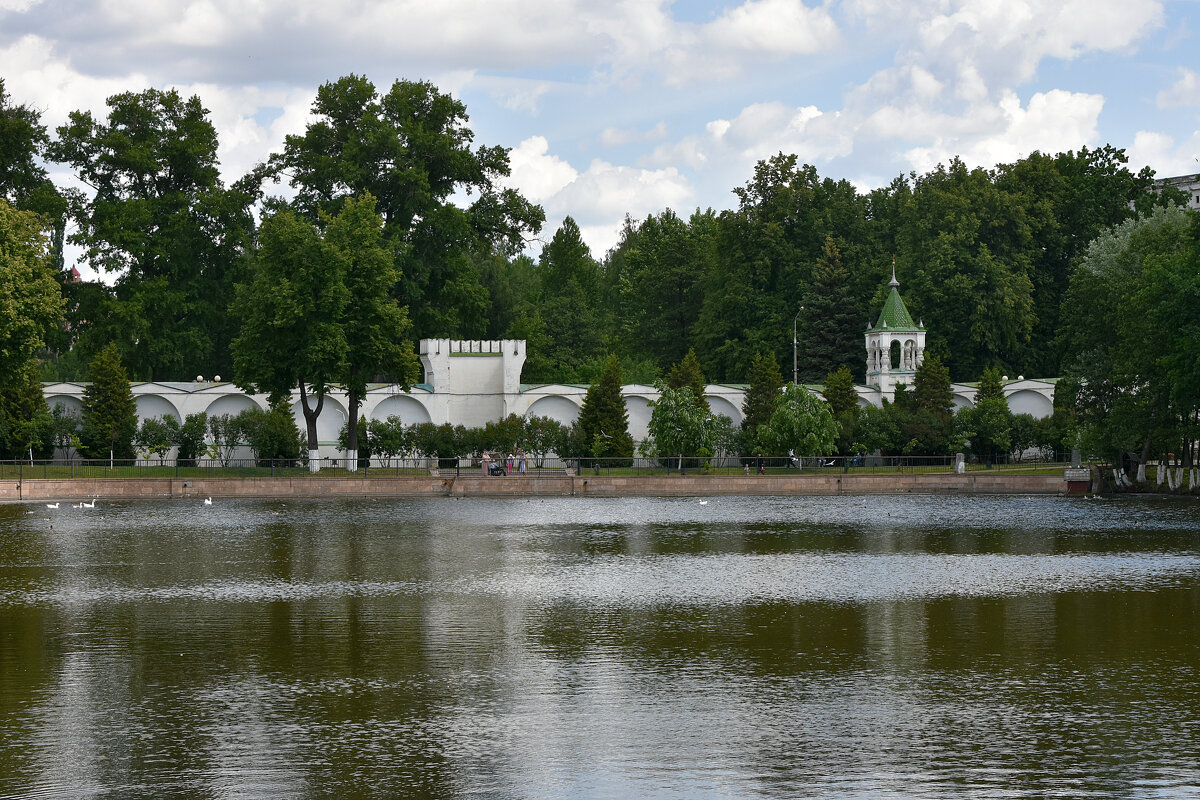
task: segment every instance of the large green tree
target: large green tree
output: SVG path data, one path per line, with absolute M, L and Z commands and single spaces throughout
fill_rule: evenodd
M 577 423 L 579 438 L 588 455 L 599 458 L 614 459 L 632 459 L 634 447 L 632 438 L 628 430 L 628 414 L 621 391 L 622 377 L 620 360 L 615 354 L 608 357 L 599 379 L 589 387 Z
M 411 341 L 411 327 L 406 308 L 402 308 L 391 293 L 400 276 L 393 260 L 381 244 L 382 220 L 376 212 L 374 198 L 368 195 L 360 199 L 350 199 L 329 223 L 324 238 L 342 262 L 341 270 L 348 299 L 340 322 L 346 346 L 345 368 L 340 380 L 348 395 L 347 468 L 353 472 L 358 464 L 359 406 L 366 393 L 368 381 L 382 378 L 407 388 L 418 376 L 418 365 Z
M 550 382 L 578 382 L 580 369 L 584 363 L 603 354 L 605 346 L 605 316 L 600 302 L 601 286 L 601 269 L 592 257 L 576 222 L 568 216 L 542 251 L 538 262 L 539 302 L 536 318 L 522 319 L 519 326 L 510 328 L 509 334 L 522 332 L 522 325 L 535 322 L 541 325 L 541 334 L 546 350 L 538 355 L 529 376 L 532 380 Z M 529 330 L 536 336 L 540 331 Z
M 292 389 L 298 390 L 307 433 L 310 471 L 320 470 L 316 424 L 331 384 L 347 376 L 348 345 L 343 315 L 351 298 L 345 282 L 345 258 L 310 222 L 285 209 L 264 221 L 260 233 L 260 247 L 253 281 L 238 286 L 233 312 L 242 322 L 241 334 L 233 341 L 234 381 L 245 390 L 269 394 L 273 403 L 290 396 Z
M 989 173 L 981 169 L 969 169 L 956 158 L 915 180 L 910 198 L 901 211 L 897 235 L 896 270 L 902 280 L 906 302 L 915 319 L 937 317 L 928 337 L 928 351 L 946 355 L 951 374 L 961 379 L 976 375 L 987 364 L 1000 363 L 1023 370 L 1018 359 L 1030 343 L 1034 324 L 1033 285 L 1030 278 L 1032 233 L 1026 215 L 1017 199 L 994 184 Z M 877 296 L 881 300 L 886 287 L 881 284 Z
M 383 220 L 383 238 L 402 274 L 396 297 L 411 310 L 416 329 L 426 336 L 482 335 L 490 304 L 481 279 L 479 254 L 496 251 L 514 255 L 540 227 L 544 217 L 541 209 L 501 183 L 509 174 L 508 150 L 493 146 L 472 147 L 474 138 L 464 104 L 427 82 L 397 81 L 382 95 L 367 78 L 352 74 L 320 86 L 312 107 L 313 120 L 302 135 L 287 136 L 283 152 L 272 157 L 269 163 L 277 176 L 287 176 L 296 190 L 295 207 L 315 223 L 319 211 L 335 215 L 349 198 L 368 193 L 375 197 Z M 454 202 L 459 197 L 472 198 L 464 208 Z
M 20 209 L 34 212 L 41 216 L 49 234 L 53 265 L 56 271 L 61 271 L 65 226 L 66 201 L 49 178 L 42 161 L 49 139 L 39 111 L 27 105 L 16 105 L 6 91 L 4 81 L 0 77 L 0 197 Z
M 840 251 L 832 236 L 826 236 L 814 268 L 812 283 L 805 297 L 803 310 L 800 314 L 802 325 L 799 341 L 802 345 L 799 362 L 801 381 L 816 379 L 842 366 L 849 366 L 852 372 L 862 377 L 865 369 L 863 325 L 862 320 L 866 315 L 853 294 L 848 270 L 842 265 Z
M 1085 447 L 1118 463 L 1137 464 L 1140 478 L 1150 457 L 1165 452 L 1188 453 L 1195 436 L 1197 415 L 1200 410 L 1200 367 L 1195 354 L 1200 351 L 1200 223 L 1195 212 L 1174 207 L 1156 209 L 1147 215 L 1121 224 L 1103 233 L 1089 247 L 1072 277 L 1063 311 L 1062 344 L 1068 359 L 1068 379 L 1075 388 L 1077 418 Z
M 20 376 L 32 357 L 45 345 L 47 334 L 62 321 L 64 301 L 59 284 L 55 281 L 49 238 L 42 218 L 32 212 L 17 210 L 4 199 L 0 199 L 0 387 Z
M 82 429 L 80 437 L 85 455 L 92 458 L 114 457 L 122 460 L 135 457 L 133 445 L 138 423 L 135 402 L 128 377 L 115 344 L 110 343 L 98 353 L 91 363 L 89 373 L 89 384 L 85 389 L 82 404 Z
M 255 176 L 230 189 L 223 186 L 218 173 L 216 130 L 198 96 L 185 99 L 176 91 L 149 89 L 140 93 L 124 92 L 108 98 L 108 119 L 99 121 L 88 111 L 74 111 L 47 150 L 50 159 L 70 165 L 90 191 L 69 193 L 70 214 L 78 229 L 70 239 L 85 249 L 85 258 L 97 270 L 117 277 L 113 289 L 81 335 L 80 346 L 91 353 L 108 342 L 116 343 L 132 374 L 144 379 L 180 379 L 229 371 L 229 344 L 237 326 L 226 312 L 241 261 L 251 244 L 253 229 L 251 206 L 258 197 Z
M 769 420 L 760 427 L 758 438 L 768 453 L 779 454 L 792 450 L 800 457 L 829 455 L 835 451 L 838 430 L 829 404 L 803 387 L 795 384 L 787 384 L 777 398 L 774 410 Z

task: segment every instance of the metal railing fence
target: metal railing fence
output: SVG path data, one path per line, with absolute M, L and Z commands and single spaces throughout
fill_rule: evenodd
M 482 459 L 475 457 L 449 458 L 359 458 L 356 470 L 349 470 L 345 459 L 323 457 L 319 472 L 311 472 L 306 460 L 236 459 L 200 459 L 193 461 L 162 459 L 93 459 L 0 461 L 0 480 L 55 479 L 233 477 L 254 478 L 319 476 L 352 478 L 445 475 L 485 475 Z M 629 475 L 709 474 L 714 475 L 780 475 L 826 473 L 832 470 L 847 473 L 946 473 L 955 471 L 955 456 L 860 456 L 794 457 L 774 455 L 770 456 L 683 457 L 661 458 L 594 458 L 560 459 L 554 456 L 527 460 L 525 476 L 560 476 L 567 472 L 575 474 Z M 966 470 L 1034 470 L 1069 467 L 1069 454 L 1056 454 L 1049 457 L 1017 460 L 1002 456 L 985 461 L 967 460 Z M 489 460 L 491 478 L 519 474 L 519 462 L 502 459 Z

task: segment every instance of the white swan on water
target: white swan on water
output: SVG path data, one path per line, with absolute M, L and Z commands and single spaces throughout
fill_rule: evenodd
M 203 501 L 203 505 L 207 506 L 211 506 L 212 504 L 212 499 L 213 498 L 209 497 Z
M 91 502 L 81 502 L 80 507 L 83 508 L 88 508 L 90 509 L 95 508 L 96 502 L 96 498 L 92 498 Z
M 56 502 L 52 504 L 46 504 L 47 509 L 58 509 L 60 504 L 59 502 Z

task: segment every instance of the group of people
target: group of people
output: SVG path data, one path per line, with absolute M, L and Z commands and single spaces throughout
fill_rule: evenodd
M 509 453 L 506 459 L 499 457 L 494 460 L 489 452 L 485 451 L 482 456 L 481 462 L 483 475 L 510 475 L 516 472 L 523 475 L 527 473 L 527 464 L 526 453 L 522 450 L 518 450 L 516 455 Z

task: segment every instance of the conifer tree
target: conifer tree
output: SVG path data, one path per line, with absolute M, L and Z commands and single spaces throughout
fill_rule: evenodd
M 765 355 L 756 352 L 747 377 L 748 386 L 742 409 L 743 413 L 742 429 L 752 431 L 756 430 L 758 425 L 766 423 L 774 411 L 775 401 L 783 384 L 783 380 L 779 365 L 774 353 L 770 352 Z
M 1004 400 L 1007 408 L 1007 401 L 1003 394 L 1002 377 L 999 369 L 993 366 L 985 369 L 980 379 L 979 386 L 975 400 L 977 405 L 984 400 L 995 399 Z
M 864 369 L 862 356 L 863 340 L 861 333 L 863 315 L 852 294 L 849 271 L 842 265 L 840 252 L 832 237 L 827 235 L 820 255 L 817 260 L 810 289 L 804 299 L 804 309 L 801 314 L 803 351 L 800 361 L 801 375 L 812 379 L 844 365 L 854 365 L 854 369 Z
M 836 417 L 848 412 L 852 412 L 858 408 L 858 395 L 854 387 L 853 376 L 848 366 L 843 365 L 827 375 L 825 379 L 824 396 Z
M 672 368 L 668 374 L 666 381 L 667 386 L 671 388 L 680 388 L 687 387 L 691 389 L 696 400 L 698 407 L 707 412 L 708 408 L 705 398 L 706 381 L 694 349 L 689 350 L 682 360 Z
M 592 384 L 587 391 L 577 424 L 584 445 L 593 457 L 631 459 L 634 448 L 633 441 L 628 429 L 628 415 L 621 392 L 622 378 L 620 359 L 614 354 L 608 357 L 597 382 Z
M 915 395 L 914 400 L 917 407 L 941 416 L 950 416 L 953 411 L 953 397 L 948 369 L 936 355 L 927 355 L 916 369 L 913 386 Z
M 90 367 L 90 383 L 84 393 L 82 407 L 82 440 L 87 456 L 94 458 L 103 458 L 111 455 L 116 458 L 134 458 L 133 441 L 137 431 L 136 407 L 126 372 L 114 343 L 109 343 L 93 360 Z

